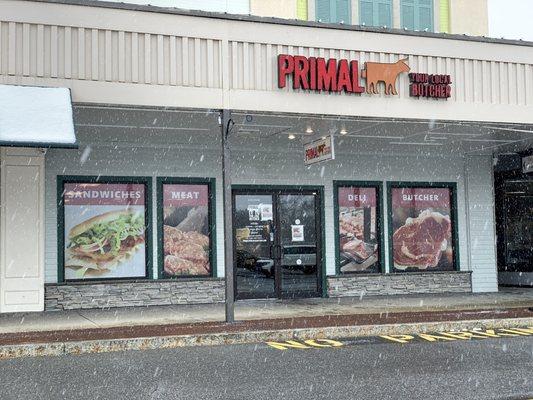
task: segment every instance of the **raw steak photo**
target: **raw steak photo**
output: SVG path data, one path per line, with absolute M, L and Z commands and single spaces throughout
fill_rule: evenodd
M 447 248 L 447 242 L 451 236 L 451 225 L 449 217 L 429 210 L 425 210 L 416 218 L 408 218 L 405 224 L 395 231 L 393 237 L 393 244 L 394 266 L 398 269 L 406 269 L 410 266 L 421 270 L 433 267 L 437 267 L 441 258 L 442 254 Z

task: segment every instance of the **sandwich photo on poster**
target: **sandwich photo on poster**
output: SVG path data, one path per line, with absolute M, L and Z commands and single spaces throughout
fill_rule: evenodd
M 379 236 L 377 222 L 377 189 L 373 187 L 361 187 L 347 186 L 338 188 L 338 199 L 339 253 L 340 271 L 344 273 L 361 272 L 379 272 L 380 267 L 379 252 Z
M 183 276 L 205 276 L 211 274 L 210 255 L 209 197 L 209 184 L 163 184 L 163 274 L 170 277 Z
M 451 209 L 451 188 L 421 188 L 413 187 L 411 188 L 392 188 L 392 221 L 393 233 L 392 240 L 393 266 L 396 271 L 446 271 L 454 269 Z
M 65 183 L 63 196 L 65 237 L 64 252 L 65 280 L 73 280 L 146 277 L 145 224 L 145 185 L 129 183 Z

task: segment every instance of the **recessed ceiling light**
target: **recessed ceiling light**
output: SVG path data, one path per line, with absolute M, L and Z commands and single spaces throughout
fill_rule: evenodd
M 312 128 L 311 127 L 307 127 L 306 132 L 308 134 L 312 134 L 314 132 Z
M 346 135 L 347 134 L 347 130 L 344 128 L 343 127 L 340 131 L 341 136 L 342 135 Z
M 289 140 L 293 140 L 297 137 L 293 134 L 289 134 L 288 137 Z

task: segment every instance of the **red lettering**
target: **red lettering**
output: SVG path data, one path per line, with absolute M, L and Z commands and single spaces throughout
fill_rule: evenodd
M 301 86 L 304 89 L 309 89 L 308 75 L 309 69 L 309 63 L 307 58 L 303 56 L 294 56 L 294 65 L 293 84 L 293 88 L 298 90 Z
M 338 68 L 337 91 L 342 91 L 343 89 L 347 92 L 351 92 L 352 90 L 351 76 L 348 63 L 346 59 L 341 59 L 338 64 Z
M 309 60 L 309 78 L 310 84 L 309 86 L 311 90 L 316 90 L 317 88 L 317 79 L 316 62 L 316 58 L 314 57 L 310 57 Z
M 355 93 L 362 93 L 366 90 L 365 89 L 364 87 L 360 85 L 359 74 L 359 70 L 358 61 L 355 61 L 355 60 L 350 62 L 351 74 L 352 92 Z
M 321 91 L 322 90 L 332 91 L 336 91 L 336 83 L 337 64 L 336 59 L 329 59 L 326 66 L 326 62 L 324 58 L 317 58 L 317 90 Z
M 278 57 L 278 87 L 283 89 L 286 85 L 286 79 L 287 75 L 294 73 L 294 57 L 289 55 L 281 54 Z

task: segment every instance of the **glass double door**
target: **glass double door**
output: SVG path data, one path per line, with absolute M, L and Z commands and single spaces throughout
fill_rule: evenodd
M 320 200 L 319 191 L 285 190 L 241 190 L 233 192 L 234 260 L 235 291 L 237 299 L 254 298 L 282 298 L 319 297 L 321 292 L 321 255 Z

